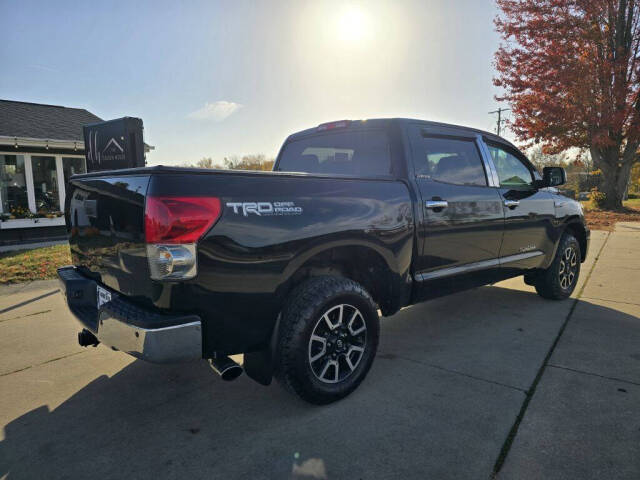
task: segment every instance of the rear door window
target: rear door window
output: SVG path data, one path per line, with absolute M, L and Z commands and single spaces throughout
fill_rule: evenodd
M 460 185 L 466 185 L 487 186 L 487 181 L 480 153 L 473 139 L 441 137 L 423 137 L 423 144 L 424 156 L 417 158 L 415 168 L 416 174 L 437 181 Z
M 284 147 L 281 153 L 277 169 L 279 171 L 366 176 L 390 175 L 391 171 L 391 160 L 389 143 L 386 133 L 382 130 L 365 130 L 363 131 L 345 131 L 337 133 L 324 133 L 305 137 L 288 142 Z

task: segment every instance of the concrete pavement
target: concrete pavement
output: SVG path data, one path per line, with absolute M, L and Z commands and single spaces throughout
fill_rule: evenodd
M 640 478 L 640 223 L 619 223 L 608 239 L 550 360 L 527 408 L 499 478 L 565 479 Z
M 614 401 L 610 416 L 600 418 L 607 437 L 621 424 L 622 439 L 615 452 L 622 458 L 639 443 L 631 444 L 632 417 L 638 412 L 639 387 L 627 380 L 635 374 L 632 358 L 634 341 L 640 331 L 638 308 L 624 303 L 593 284 L 602 265 L 599 259 L 583 292 L 595 296 L 586 301 L 545 302 L 518 278 L 412 307 L 382 321 L 380 352 L 367 379 L 349 399 L 324 407 L 312 407 L 285 393 L 277 383 L 266 389 L 244 377 L 232 383 L 222 383 L 203 362 L 177 366 L 153 366 L 101 346 L 82 350 L 76 343 L 77 324 L 69 315 L 59 294 L 46 295 L 57 288 L 55 282 L 0 288 L 0 423 L 4 426 L 0 439 L 0 478 L 70 478 L 91 476 L 98 478 L 332 478 L 490 478 L 498 459 L 506 460 L 499 477 L 549 476 L 566 470 L 555 466 L 568 440 L 589 431 L 589 424 L 576 426 L 570 405 L 577 401 L 586 420 Z M 631 265 L 623 258 L 626 247 L 638 253 L 640 233 L 631 232 L 593 232 L 592 250 L 581 276 L 583 284 L 603 244 L 602 259 Z M 614 324 L 600 340 L 601 359 L 586 364 L 603 324 Z M 631 477 L 640 472 L 639 460 L 631 458 L 617 473 Z M 583 377 L 593 392 L 588 401 L 572 386 Z M 627 282 L 640 279 L 639 272 L 628 268 Z M 616 383 L 610 397 L 595 392 L 608 392 L 608 382 Z M 547 432 L 572 430 L 571 437 Z M 541 450 L 539 443 L 543 438 L 551 447 Z M 542 368 L 555 345 L 549 366 Z M 589 373 L 573 372 L 574 367 L 585 368 Z M 515 441 L 507 440 L 517 425 Z M 575 464 L 581 461 L 574 445 Z M 542 427 L 540 419 L 554 419 Z M 584 448 L 600 447 L 598 441 Z

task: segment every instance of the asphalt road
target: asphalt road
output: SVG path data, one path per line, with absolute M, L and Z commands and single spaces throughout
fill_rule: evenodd
M 244 377 L 232 383 L 221 382 L 204 361 L 180 366 L 152 366 L 104 347 L 81 349 L 76 342 L 77 325 L 66 309 L 54 281 L 0 288 L 0 478 L 139 478 L 268 479 L 491 478 L 499 467 L 498 478 L 640 478 L 640 451 L 640 228 L 628 224 L 615 233 L 593 232 L 591 251 L 574 298 L 563 302 L 544 301 L 518 278 L 415 306 L 382 321 L 380 351 L 368 377 L 356 392 L 339 403 L 322 407 L 311 406 L 286 393 L 277 383 L 265 388 Z

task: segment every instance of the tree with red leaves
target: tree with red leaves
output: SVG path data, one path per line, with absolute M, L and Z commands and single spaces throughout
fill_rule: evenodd
M 595 167 L 602 171 L 603 179 L 601 191 L 606 195 L 603 206 L 610 209 L 620 209 L 633 164 L 637 161 L 640 142 L 640 11 L 635 0 L 496 0 L 501 13 L 494 20 L 503 41 L 495 55 L 495 64 L 498 74 L 493 83 L 505 92 L 496 100 L 507 100 L 511 105 L 514 119 L 510 125 L 517 138 L 530 144 L 543 144 L 545 152 L 555 153 L 574 147 L 589 151 Z

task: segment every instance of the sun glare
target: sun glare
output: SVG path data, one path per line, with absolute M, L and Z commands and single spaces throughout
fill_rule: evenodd
M 341 41 L 351 43 L 359 43 L 365 39 L 370 33 L 370 20 L 366 12 L 360 8 L 353 6 L 349 6 L 341 14 L 338 20 L 338 34 Z

